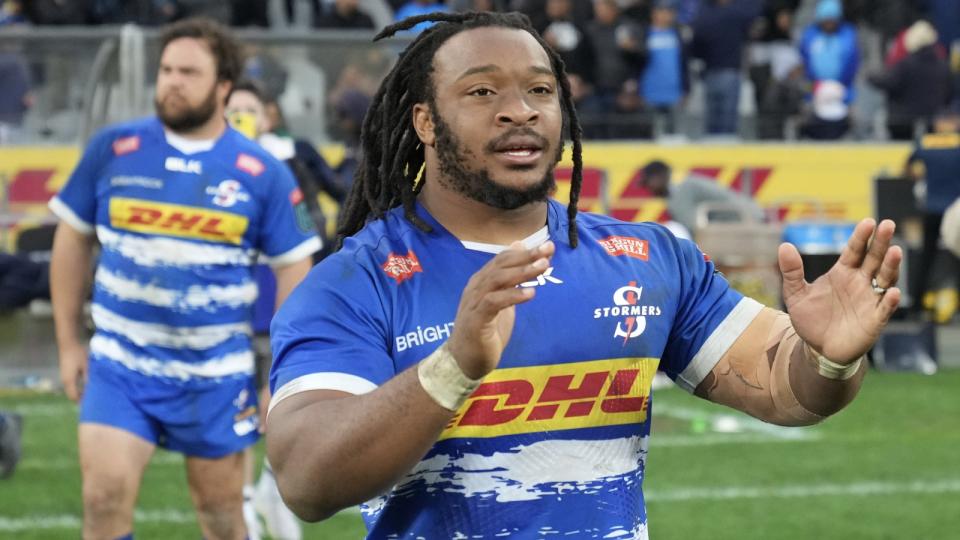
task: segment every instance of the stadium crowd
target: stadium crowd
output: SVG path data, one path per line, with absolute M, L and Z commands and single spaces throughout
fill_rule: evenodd
M 151 27 L 189 16 L 203 15 L 233 26 L 378 30 L 393 20 L 435 11 L 514 10 L 527 14 L 550 45 L 559 52 L 571 76 L 572 89 L 588 139 L 639 138 L 676 134 L 735 135 L 760 139 L 880 139 L 909 140 L 931 127 L 934 114 L 956 100 L 960 58 L 960 4 L 952 0 L 559 0 L 335 0 L 154 0 L 116 1 L 3 0 L 0 4 L 0 27 L 17 24 L 60 25 L 133 23 Z M 351 60 L 347 66 L 325 76 L 332 86 L 326 95 L 327 107 L 335 119 L 347 91 L 371 93 L 392 62 L 386 56 Z M 31 103 L 28 88 L 29 72 L 16 54 L 0 52 L 0 72 L 5 73 L 0 99 L 0 124 L 18 125 Z M 268 51 L 257 51 L 247 63 L 247 76 L 262 79 L 270 94 L 284 90 L 283 67 L 277 84 L 268 69 L 279 70 Z

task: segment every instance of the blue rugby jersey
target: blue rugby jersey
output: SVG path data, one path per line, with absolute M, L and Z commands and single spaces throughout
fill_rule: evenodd
M 312 255 L 321 246 L 290 171 L 255 143 L 229 127 L 208 150 L 185 154 L 169 143 L 160 120 L 149 118 L 106 128 L 93 138 L 65 186 L 49 205 L 58 217 L 81 232 L 95 234 L 102 248 L 94 283 L 92 314 L 96 330 L 90 344 L 91 359 L 124 373 L 137 372 L 148 377 L 189 387 L 206 387 L 226 377 L 251 376 L 254 370 L 251 336 L 252 307 L 258 293 L 251 267 L 259 257 L 278 267 Z
M 522 286 L 537 287 L 536 297 L 516 308 L 516 324 L 500 363 L 462 407 L 423 460 L 391 491 L 361 507 L 371 538 L 530 538 L 553 535 L 559 538 L 646 538 L 646 515 L 641 487 L 650 431 L 650 385 L 659 368 L 689 392 L 696 387 L 760 310 L 762 305 L 733 291 L 695 245 L 654 224 L 626 223 L 593 214 L 578 215 L 579 246 L 573 250 L 568 243 L 565 206 L 550 201 L 547 226 L 525 242 L 530 247 L 551 238 L 558 246 L 548 271 Z M 428 355 L 451 334 L 460 296 L 470 276 L 492 258 L 497 247 L 458 241 L 418 205 L 417 212 L 435 229 L 429 234 L 415 229 L 396 208 L 346 241 L 342 249 L 315 267 L 278 313 L 271 327 L 274 361 L 271 378 L 274 405 L 291 394 L 312 389 L 334 389 L 356 394 L 368 393 Z

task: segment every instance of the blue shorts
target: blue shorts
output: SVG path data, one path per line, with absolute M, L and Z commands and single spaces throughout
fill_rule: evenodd
M 256 391 L 253 377 L 242 377 L 227 379 L 210 388 L 192 389 L 154 380 L 120 366 L 103 365 L 109 361 L 90 359 L 89 376 L 80 407 L 80 422 L 103 424 L 128 431 L 156 445 L 191 456 L 213 459 L 237 452 L 257 442 L 259 422 Z

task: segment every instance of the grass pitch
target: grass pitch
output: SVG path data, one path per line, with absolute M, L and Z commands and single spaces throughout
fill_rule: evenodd
M 654 395 L 654 432 L 651 442 L 646 483 L 651 537 L 655 540 L 703 538 L 718 539 L 805 539 L 960 538 L 960 369 L 933 375 L 870 373 L 859 397 L 849 408 L 818 427 L 789 430 L 774 428 L 691 397 L 676 389 L 657 390 Z M 0 409 L 20 411 L 25 417 L 24 457 L 13 478 L 0 482 L 0 538 L 31 539 L 78 538 L 81 511 L 80 477 L 76 459 L 76 410 L 62 395 L 9 393 L 0 395 Z M 138 505 L 136 535 L 138 539 L 200 538 L 188 498 L 181 457 L 159 451 L 145 476 Z M 364 529 L 357 513 L 343 512 L 324 523 L 305 525 L 306 539 L 362 539 Z

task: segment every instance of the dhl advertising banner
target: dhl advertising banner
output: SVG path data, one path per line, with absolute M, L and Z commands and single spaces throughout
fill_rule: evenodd
M 586 210 L 605 212 L 627 221 L 656 221 L 664 219 L 666 206 L 662 200 L 650 197 L 638 184 L 642 167 L 654 158 L 664 161 L 674 169 L 674 181 L 680 181 L 691 173 L 712 177 L 719 183 L 741 191 L 749 191 L 762 206 L 779 208 L 782 218 L 788 221 L 809 216 L 812 212 L 822 210 L 831 218 L 853 220 L 872 215 L 872 179 L 878 174 L 900 171 L 910 150 L 909 145 L 799 145 L 781 144 L 749 145 L 665 145 L 626 143 L 589 143 L 584 146 L 584 181 L 580 207 Z M 75 147 L 0 147 L 0 213 L 12 214 L 26 226 L 49 218 L 46 203 L 64 183 L 78 160 L 80 151 Z M 556 171 L 559 184 L 557 198 L 563 202 L 569 194 L 570 165 L 569 143 L 565 158 Z M 322 150 L 332 163 L 337 163 L 343 149 L 332 147 Z
M 780 218 L 788 221 L 810 217 L 821 211 L 828 218 L 854 221 L 873 214 L 872 181 L 879 174 L 900 172 L 910 152 L 910 146 L 902 144 L 876 145 L 767 144 L 745 145 L 692 145 L 674 146 L 622 143 L 585 144 L 583 152 L 584 176 L 580 207 L 592 211 L 604 211 L 624 221 L 661 221 L 666 217 L 664 201 L 650 197 L 639 185 L 643 166 L 655 159 L 663 161 L 673 168 L 673 182 L 679 182 L 692 173 L 713 178 L 721 184 L 743 192 L 749 191 L 762 207 L 777 208 Z M 570 144 L 557 174 L 558 180 L 570 180 Z M 568 195 L 569 183 L 559 182 L 557 199 L 564 202 Z

